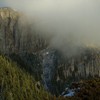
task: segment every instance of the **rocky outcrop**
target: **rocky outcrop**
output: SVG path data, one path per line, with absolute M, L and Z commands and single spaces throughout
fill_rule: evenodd
M 8 7 L 3 7 L 5 8 L 0 8 L 0 53 L 5 54 L 12 60 L 16 62 L 21 66 L 22 66 L 22 70 L 24 68 L 25 70 L 34 76 L 36 80 L 40 80 L 41 78 L 41 73 L 42 68 L 39 52 L 40 51 L 45 48 L 46 48 L 46 42 L 39 33 L 36 32 L 32 24 L 32 26 L 31 26 L 24 14 L 14 10 Z
M 18 28 L 18 24 L 19 16 L 18 12 L 15 11 L 9 8 L 0 8 L 0 51 L 3 52 L 7 53 L 11 51 L 15 51 L 13 50 L 17 47 L 19 39 L 18 41 L 19 34 L 20 35 L 18 31 L 19 29 Z
M 43 74 L 44 80 L 46 85 L 44 86 L 47 86 L 51 92 L 53 91 L 54 93 L 54 90 L 56 94 L 60 94 L 62 90 L 63 90 L 65 86 L 66 88 L 66 85 L 70 84 L 70 82 L 74 81 L 78 81 L 82 79 L 87 79 L 93 77 L 100 77 L 100 49 L 87 47 L 85 49 L 84 47 L 84 52 L 80 55 L 75 57 L 69 58 L 64 58 L 60 53 L 55 50 L 49 49 L 50 50 L 45 50 L 45 55 L 43 59 Z
M 45 40 L 44 42 L 41 35 L 40 37 L 40 34 L 36 33 L 32 26 L 29 23 L 22 13 L 20 13 L 10 8 L 4 7 L 5 8 L 0 8 L 0 50 L 1 52 L 9 54 L 10 53 L 15 53 L 28 51 L 26 52 L 33 52 L 33 51 L 35 52 L 40 50 L 44 48 L 45 48 L 46 44 Z
M 42 52 L 43 58 L 42 62 L 43 61 L 42 65 L 43 67 L 42 72 L 43 70 L 43 74 L 42 78 L 44 83 L 44 87 L 49 91 L 52 91 L 52 88 L 54 88 L 52 84 L 52 80 L 53 80 L 55 75 L 56 67 L 57 64 L 56 63 L 57 60 L 56 51 L 54 50 L 47 49 Z

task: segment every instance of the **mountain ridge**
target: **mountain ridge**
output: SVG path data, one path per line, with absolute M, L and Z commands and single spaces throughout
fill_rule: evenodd
M 60 51 L 54 48 L 50 47 L 49 46 L 49 40 L 44 38 L 38 33 L 36 31 L 29 23 L 22 23 L 23 21 L 24 20 L 20 21 L 20 18 L 21 16 L 19 12 L 12 10 L 14 9 L 4 7 L 0 9 L 0 52 L 5 55 L 20 66 L 22 66 L 21 68 L 26 70 L 26 72 L 31 73 L 34 77 L 35 78 L 43 84 L 45 88 L 46 89 L 53 94 L 57 95 L 61 94 L 65 87 L 73 81 L 78 81 L 81 79 L 87 79 L 91 77 L 100 77 L 100 60 L 99 62 L 100 56 L 100 49 L 96 47 L 92 46 L 88 46 L 80 48 L 81 51 L 81 49 L 85 52 L 80 53 L 74 57 L 67 57 L 63 55 Z

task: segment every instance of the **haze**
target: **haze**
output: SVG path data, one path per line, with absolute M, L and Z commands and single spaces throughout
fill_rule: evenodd
M 60 50 L 65 54 L 69 55 L 73 55 L 79 53 L 79 51 L 78 47 L 85 46 L 83 45 L 95 46 L 99 47 L 100 45 L 100 1 L 98 0 L 26 0 L 28 1 L 22 0 L 4 0 L 3 3 L 6 7 L 7 6 L 11 7 L 26 14 L 28 17 L 30 21 L 30 22 L 35 23 L 35 27 L 39 30 L 40 34 L 44 35 L 44 38 L 46 34 L 48 37 L 52 35 L 51 41 L 50 42 L 50 46 Z

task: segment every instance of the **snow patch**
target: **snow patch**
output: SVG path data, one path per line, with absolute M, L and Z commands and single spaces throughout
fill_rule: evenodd
M 64 95 L 64 97 L 70 96 L 68 97 L 74 96 L 75 92 L 74 90 L 69 90 L 67 94 Z

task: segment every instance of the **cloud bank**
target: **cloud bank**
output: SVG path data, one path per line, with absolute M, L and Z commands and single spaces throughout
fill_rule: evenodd
M 100 46 L 100 1 L 98 0 L 26 0 L 28 1 L 22 0 L 4 0 L 4 4 L 20 11 L 24 12 L 29 18 L 31 22 L 35 23 L 36 28 L 40 31 L 41 34 L 50 36 L 52 35 L 51 41 L 50 42 L 50 46 L 58 49 L 68 55 L 73 55 L 77 53 L 79 53 L 79 51 L 78 47 L 86 45 L 89 45 Z

